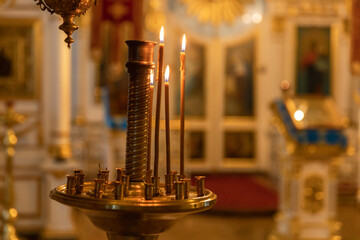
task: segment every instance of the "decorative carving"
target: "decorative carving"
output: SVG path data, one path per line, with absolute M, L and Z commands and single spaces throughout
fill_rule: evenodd
M 324 181 L 320 175 L 311 175 L 306 178 L 304 182 L 303 191 L 303 198 L 304 202 L 303 203 L 303 207 L 305 211 L 313 214 L 317 213 L 323 209 L 324 205 Z
M 34 0 L 41 10 L 45 11 L 46 10 L 50 12 L 51 14 L 55 13 L 59 15 L 63 18 L 63 24 L 59 28 L 64 31 L 67 35 L 65 41 L 68 45 L 69 49 L 74 41 L 71 36 L 74 31 L 78 29 L 78 26 L 74 22 L 74 17 L 84 15 L 88 9 L 94 4 L 96 4 L 96 0 Z
M 208 22 L 212 23 L 214 25 L 218 25 L 224 22 L 228 23 L 232 23 L 237 17 L 241 16 L 244 12 L 245 5 L 253 3 L 253 0 L 224 0 L 220 1 L 216 0 L 181 0 L 187 6 L 189 14 L 197 16 L 198 20 L 203 23 Z

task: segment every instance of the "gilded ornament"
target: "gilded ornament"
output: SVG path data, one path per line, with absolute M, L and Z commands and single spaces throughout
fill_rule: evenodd
M 49 147 L 49 152 L 52 157 L 57 160 L 61 161 L 67 159 L 68 159 L 71 157 L 72 153 L 71 145 L 69 144 L 61 144 L 59 145 L 54 145 Z
M 14 103 L 10 101 L 6 103 L 6 111 L 4 114 L 0 114 L 0 124 L 4 125 L 6 129 L 6 133 L 3 139 L 3 143 L 5 152 L 5 160 L 4 185 L 2 191 L 1 200 L 2 208 L 2 212 L 1 219 L 3 224 L 2 227 L 1 239 L 6 240 L 17 240 L 19 239 L 16 232 L 15 223 L 17 216 L 17 211 L 14 207 L 14 184 L 13 167 L 13 163 L 15 152 L 15 147 L 18 141 L 18 140 L 13 129 L 13 127 L 22 123 L 26 120 L 26 116 L 15 112 L 14 107 Z
M 291 16 L 304 15 L 309 15 L 330 16 L 335 16 L 339 15 L 341 6 L 346 1 L 342 0 L 287 0 L 286 3 L 286 8 L 287 14 Z
M 147 168 L 149 108 L 150 88 L 149 79 L 155 65 L 153 61 L 153 53 L 156 42 L 132 40 L 126 42 L 129 47 L 127 67 L 129 75 L 128 108 L 128 125 L 126 149 L 125 169 L 116 168 L 116 181 L 109 181 L 109 170 L 100 169 L 95 180 L 91 182 L 84 182 L 84 172 L 78 169 L 74 170 L 74 175 L 67 175 L 67 184 L 58 187 L 51 191 L 50 198 L 66 205 L 82 209 L 96 226 L 105 231 L 109 240 L 136 240 L 158 240 L 158 235 L 176 223 L 178 219 L 188 214 L 205 211 L 215 205 L 217 196 L 209 190 L 204 189 L 203 177 L 198 188 L 190 187 L 188 198 L 185 197 L 185 181 L 172 181 L 177 191 L 170 195 L 166 195 L 164 185 L 156 181 L 144 183 L 147 177 L 152 175 L 151 170 Z M 155 184 L 158 184 L 159 194 L 154 195 Z
M 54 13 L 60 15 L 63 19 L 63 24 L 59 26 L 59 29 L 63 31 L 67 34 L 67 38 L 64 40 L 67 44 L 70 49 L 71 43 L 75 40 L 71 37 L 73 32 L 79 28 L 74 22 L 74 18 L 82 15 L 86 13 L 86 12 L 92 5 L 96 4 L 96 0 L 34 0 L 41 10 L 48 11 L 52 14 Z
M 324 207 L 324 181 L 320 175 L 311 175 L 305 179 L 303 189 L 303 204 L 304 210 L 308 212 L 313 214 L 317 213 L 323 209 Z
M 161 12 L 153 11 L 154 12 L 150 12 L 145 15 L 145 25 L 146 29 L 152 32 L 158 32 L 158 31 L 161 27 L 161 26 L 165 25 L 165 18 L 166 20 L 165 14 Z
M 246 4 L 250 4 L 254 2 L 253 0 L 221 0 L 223 1 L 215 0 L 181 0 L 187 6 L 187 10 L 190 15 L 195 15 L 201 23 L 209 22 L 214 25 L 218 25 L 224 22 L 229 24 L 233 23 L 236 18 L 244 14 Z

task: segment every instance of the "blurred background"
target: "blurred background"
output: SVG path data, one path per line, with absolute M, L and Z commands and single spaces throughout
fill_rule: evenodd
M 162 25 L 165 30 L 164 64 L 170 66 L 170 98 L 171 160 L 175 170 L 179 171 L 180 147 L 180 54 L 182 36 L 186 33 L 185 140 L 186 172 L 188 176 L 206 175 L 206 186 L 218 195 L 217 205 L 208 212 L 185 217 L 173 228 L 159 239 L 244 239 L 248 240 L 277 239 L 358 239 L 360 218 L 358 204 L 360 197 L 358 193 L 359 173 L 360 51 L 360 1 L 354 0 L 100 0 L 84 15 L 74 18 L 79 28 L 73 34 L 74 41 L 69 49 L 64 41 L 66 34 L 58 29 L 62 22 L 60 16 L 48 12 L 42 0 L 0 0 L 0 112 L 5 116 L 13 111 L 24 114 L 26 120 L 15 126 L 9 126 L 5 120 L 1 121 L 0 137 L 5 138 L 9 128 L 13 129 L 17 137 L 12 173 L 14 181 L 14 207 L 19 211 L 15 226 L 19 235 L 26 239 L 106 239 L 105 233 L 95 228 L 79 210 L 66 207 L 48 198 L 49 191 L 60 184 L 65 184 L 66 177 L 75 167 L 86 171 L 88 182 L 95 177 L 99 166 L 113 170 L 109 178 L 114 179 L 115 167 L 125 167 L 125 154 L 128 75 L 125 65 L 127 61 L 127 47 L 124 40 L 139 39 L 159 42 L 159 33 Z M 292 105 L 284 100 L 299 97 L 303 100 L 294 102 L 299 109 L 310 109 L 307 119 L 297 130 L 307 128 L 320 131 L 341 125 L 341 134 L 347 139 L 340 154 L 325 150 L 320 157 L 307 156 L 318 143 L 309 141 L 303 151 L 294 158 L 292 154 L 299 145 L 289 140 L 288 135 L 279 129 L 275 120 L 277 116 L 270 106 L 276 100 L 283 99 L 290 110 Z M 4 200 L 9 193 L 4 190 L 8 172 L 5 159 L 9 156 L 8 145 L 3 140 L 0 159 L 1 195 Z M 165 173 L 165 115 L 162 103 L 160 130 L 160 177 Z M 302 227 L 314 224 L 312 218 L 321 229 L 302 233 Z M 156 46 L 154 59 L 157 64 L 158 51 Z M 320 103 L 314 103 L 311 99 L 320 99 Z

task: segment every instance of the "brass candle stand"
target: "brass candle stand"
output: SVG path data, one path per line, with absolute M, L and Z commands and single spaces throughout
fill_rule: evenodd
M 2 212 L 1 217 L 3 225 L 1 235 L 3 240 L 18 240 L 14 224 L 17 217 L 17 211 L 14 207 L 14 188 L 13 165 L 13 161 L 15 153 L 15 146 L 17 142 L 17 137 L 14 132 L 13 127 L 24 122 L 26 120 L 26 116 L 15 112 L 13 106 L 13 102 L 8 101 L 10 102 L 6 102 L 6 112 L 0 115 L 0 124 L 5 126 L 6 130 L 5 136 L 3 138 L 3 142 L 5 149 L 5 166 L 4 181 L 2 197 L 1 201 L 2 207 Z
M 177 179 L 173 175 L 171 182 L 173 191 L 166 191 L 166 185 L 157 181 L 150 183 L 149 178 L 151 171 L 147 165 L 148 144 L 149 104 L 150 93 L 149 84 L 150 71 L 154 68 L 153 57 L 153 51 L 156 43 L 147 41 L 127 41 L 129 48 L 129 56 L 127 65 L 129 76 L 128 120 L 125 169 L 116 168 L 116 181 L 109 181 L 109 171 L 100 169 L 96 179 L 92 182 L 84 182 L 84 175 L 81 170 L 75 170 L 75 174 L 68 177 L 67 185 L 62 185 L 51 191 L 50 198 L 69 206 L 81 209 L 96 226 L 107 232 L 108 240 L 156 240 L 160 234 L 172 226 L 180 218 L 186 215 L 207 210 L 215 205 L 217 196 L 209 190 L 204 188 L 204 178 L 199 177 L 197 186 L 190 186 L 190 179 Z M 159 184 L 159 191 L 154 192 L 155 184 Z

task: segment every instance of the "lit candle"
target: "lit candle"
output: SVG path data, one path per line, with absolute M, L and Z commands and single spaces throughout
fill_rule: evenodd
M 167 65 L 165 73 L 165 84 L 164 82 L 165 90 L 165 113 L 166 133 L 166 174 L 169 175 L 170 175 L 171 168 L 170 153 L 170 135 L 169 116 L 169 70 L 169 65 Z
M 147 168 L 147 182 L 150 182 L 150 174 L 151 156 L 151 145 L 152 127 L 152 112 L 153 100 L 154 82 L 154 75 L 153 71 L 151 71 L 150 78 L 150 91 L 149 110 L 149 115 L 148 134 L 148 149 Z
M 182 41 L 182 48 L 180 54 L 180 60 L 181 66 L 180 64 L 181 80 L 181 87 L 180 92 L 181 90 L 180 99 L 180 175 L 182 178 L 185 177 L 184 168 L 184 118 L 185 98 L 185 54 L 186 38 L 184 33 Z
M 158 54 L 158 74 L 157 78 L 158 82 L 157 89 L 157 98 L 156 109 L 155 130 L 155 141 L 154 172 L 154 177 L 158 177 L 159 154 L 159 139 L 160 119 L 161 98 L 161 92 L 163 72 L 163 63 L 164 43 L 164 29 L 162 26 L 160 33 L 159 56 Z

